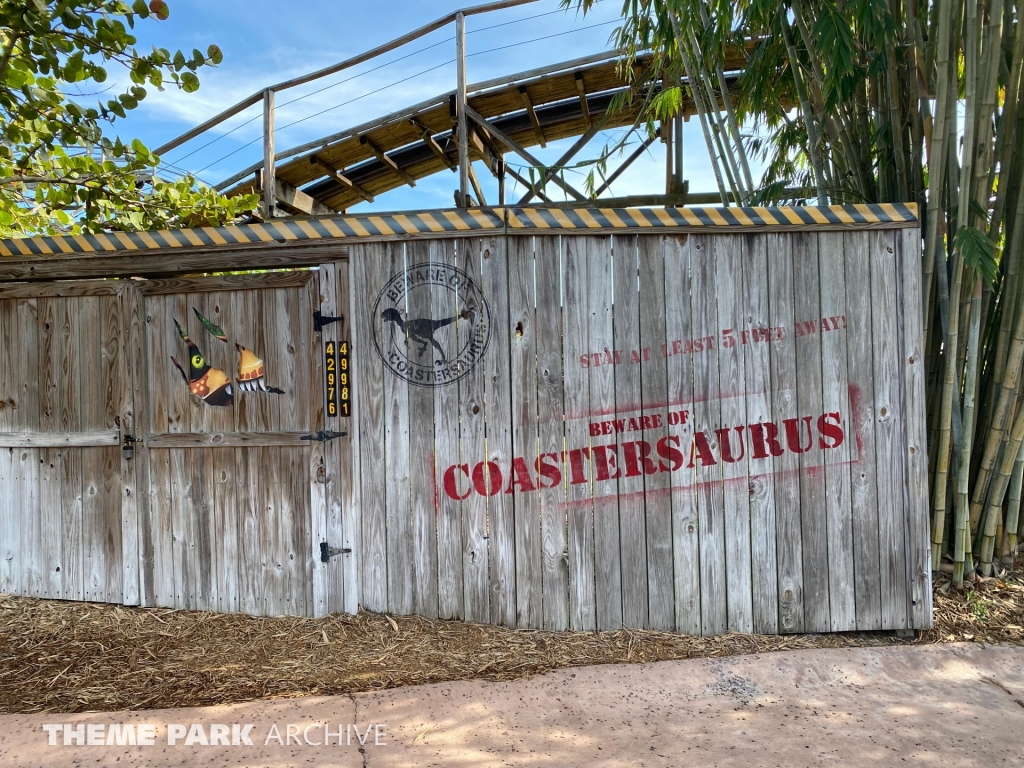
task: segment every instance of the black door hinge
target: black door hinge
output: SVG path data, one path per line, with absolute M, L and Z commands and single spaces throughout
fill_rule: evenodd
M 348 554 L 352 552 L 351 548 L 334 548 L 329 546 L 327 542 L 320 542 L 320 559 L 322 563 L 328 563 L 330 558 L 342 554 Z
M 328 324 L 344 320 L 344 316 L 324 316 L 319 309 L 313 312 L 314 331 L 321 332 L 324 326 L 328 325 Z
M 328 430 L 321 430 L 316 433 L 303 436 L 299 439 L 303 440 L 325 442 L 343 436 L 347 436 L 348 432 L 340 432 Z

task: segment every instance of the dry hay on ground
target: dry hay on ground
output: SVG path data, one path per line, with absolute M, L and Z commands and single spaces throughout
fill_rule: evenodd
M 268 618 L 7 597 L 0 597 L 0 713 L 104 711 L 198 706 L 307 695 L 330 695 L 462 679 L 512 680 L 562 667 L 724 656 L 781 650 L 963 641 L 1024 643 L 1024 572 L 1015 572 L 959 592 L 948 590 L 948 580 L 936 583 L 934 628 L 909 641 L 885 632 L 774 636 L 730 634 L 704 638 L 655 631 L 573 632 L 516 631 L 484 625 L 362 613 L 357 616 L 332 616 L 322 619 Z

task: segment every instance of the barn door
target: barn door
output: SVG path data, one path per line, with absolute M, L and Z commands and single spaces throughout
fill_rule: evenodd
M 122 290 L 116 282 L 100 281 L 0 285 L 0 591 L 37 597 L 135 604 L 138 600 L 135 478 L 132 465 L 120 449 L 122 435 L 133 420 L 133 399 L 124 341 L 127 318 Z
M 321 544 L 344 548 L 324 536 L 329 468 L 327 448 L 337 429 L 324 421 L 323 350 L 317 318 L 332 314 L 320 306 L 321 278 L 315 270 L 138 282 L 143 311 L 144 379 L 148 399 L 141 445 L 136 443 L 149 490 L 143 537 L 142 579 L 145 602 L 181 608 L 269 615 L 309 615 L 325 611 L 326 597 L 313 583 L 323 585 L 335 558 L 321 563 Z

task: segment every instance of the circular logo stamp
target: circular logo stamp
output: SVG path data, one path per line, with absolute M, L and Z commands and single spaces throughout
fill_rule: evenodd
M 489 308 L 479 288 L 465 272 L 453 266 L 436 263 L 420 263 L 394 275 L 379 293 L 370 317 L 377 352 L 390 371 L 413 385 L 433 387 L 454 383 L 469 373 L 484 355 L 490 336 Z

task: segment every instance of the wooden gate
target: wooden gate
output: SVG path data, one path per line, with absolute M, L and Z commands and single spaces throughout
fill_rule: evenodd
M 338 352 L 347 345 L 347 264 L 325 263 L 317 270 L 159 280 L 108 280 L 0 285 L 0 506 L 0 591 L 33 596 L 271 615 L 317 615 L 358 608 L 357 537 L 342 515 L 351 505 L 351 440 L 343 413 L 352 398 L 341 387 Z M 340 377 L 334 392 L 327 392 L 330 376 Z
M 144 322 L 141 336 L 147 406 L 138 428 L 143 442 L 136 452 L 141 487 L 149 489 L 141 549 L 142 596 L 146 604 L 264 615 L 320 615 L 344 608 L 344 563 L 354 558 L 354 542 L 344 540 L 341 522 L 342 494 L 336 467 L 350 440 L 338 414 L 325 414 L 325 338 L 334 343 L 345 334 L 336 297 L 337 269 L 332 262 L 319 270 L 139 282 L 137 299 Z M 321 545 L 347 551 L 321 561 Z
M 139 602 L 135 482 L 132 464 L 121 457 L 120 430 L 132 421 L 133 397 L 125 344 L 128 319 L 122 283 L 98 280 L 66 284 L 0 285 L 0 470 L 0 591 L 39 597 L 135 604 Z
M 362 540 L 362 603 L 369 609 L 549 629 L 653 628 L 693 633 L 830 631 L 927 627 L 931 621 L 921 338 L 919 235 L 915 230 L 590 236 L 518 236 L 351 245 L 358 451 Z

